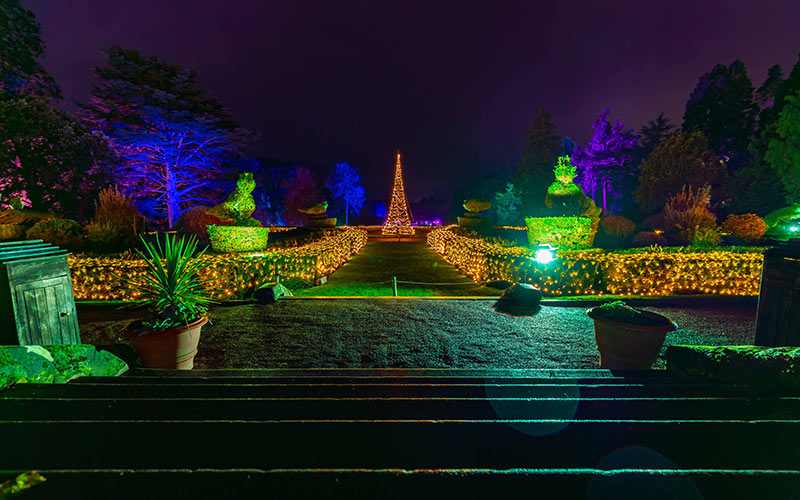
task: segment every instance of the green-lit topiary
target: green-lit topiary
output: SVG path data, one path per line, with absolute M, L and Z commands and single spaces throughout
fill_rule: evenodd
M 212 225 L 207 226 L 212 247 L 214 250 L 222 252 L 247 252 L 263 250 L 267 245 L 268 240 L 269 228 L 263 227 L 231 226 Z
M 525 219 L 530 246 L 548 244 L 559 247 L 574 248 L 583 248 L 592 246 L 597 229 L 599 219 L 587 217 L 530 217 Z

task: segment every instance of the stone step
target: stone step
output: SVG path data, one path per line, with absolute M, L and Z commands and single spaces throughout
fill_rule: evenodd
M 405 499 L 416 497 L 435 498 L 503 498 L 589 498 L 593 500 L 638 500 L 649 498 L 728 500 L 736 498 L 781 499 L 795 498 L 800 484 L 800 471 L 706 470 L 644 469 L 610 470 L 589 468 L 576 470 L 552 469 L 502 470 L 487 469 L 403 470 L 346 469 L 336 470 L 152 470 L 41 470 L 47 481 L 25 492 L 23 498 L 30 500 L 62 498 L 103 499 L 120 499 L 167 498 L 174 500 L 206 498 L 286 498 L 317 499 L 323 497 L 354 498 Z M 8 471 L 0 480 L 20 471 Z
M 0 455 L 0 470 L 81 469 L 109 468 L 132 469 L 235 468 L 290 469 L 364 468 L 368 469 L 553 468 L 593 468 L 617 451 L 630 447 L 646 450 L 647 456 L 662 457 L 659 461 L 638 460 L 628 466 L 640 468 L 795 469 L 800 462 L 800 421 L 775 421 L 675 420 L 671 421 L 617 420 L 598 421 L 560 420 L 499 421 L 495 420 L 454 421 L 450 420 L 347 421 L 311 420 L 258 422 L 226 421 L 99 421 L 87 415 L 81 421 L 33 420 L 0 423 L 3 451 Z
M 159 399 L 147 398 L 127 399 L 105 398 L 83 399 L 60 398 L 34 399 L 17 397 L 12 394 L 0 396 L 0 422 L 30 419 L 41 420 L 114 420 L 125 421 L 148 420 L 171 421 L 196 420 L 231 420 L 254 421 L 289 420 L 433 420 L 441 419 L 464 420 L 520 419 L 643 420 L 661 421 L 676 420 L 795 420 L 800 418 L 800 397 L 768 398 L 719 397 L 691 398 L 609 398 L 558 397 L 489 399 L 485 398 L 460 399 L 448 398 L 299 398 L 211 399 L 205 398 Z
M 765 397 L 786 395 L 786 391 L 763 385 L 733 385 L 713 383 L 700 384 L 615 382 L 610 383 L 600 380 L 578 383 L 526 383 L 484 384 L 453 382 L 449 383 L 411 383 L 339 382 L 320 380 L 299 383 L 274 380 L 257 380 L 252 383 L 223 383 L 183 384 L 179 380 L 125 383 L 124 379 L 117 383 L 93 383 L 92 378 L 82 378 L 65 385 L 37 384 L 21 384 L 0 394 L 18 397 L 42 398 L 248 398 L 367 397 L 419 397 L 442 398 L 575 397 L 588 398 L 640 397 Z

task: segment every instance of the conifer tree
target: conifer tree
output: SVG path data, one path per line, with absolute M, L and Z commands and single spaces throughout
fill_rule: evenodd
M 553 123 L 550 113 L 542 106 L 538 115 L 533 119 L 525 136 L 520 161 L 518 162 L 513 184 L 521 193 L 526 214 L 530 215 L 544 209 L 544 199 L 552 174 L 552 165 L 556 162 L 562 147 L 560 135 L 556 133 L 556 127 Z

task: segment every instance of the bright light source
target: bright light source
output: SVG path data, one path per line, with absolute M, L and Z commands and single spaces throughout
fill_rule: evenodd
M 793 226 L 788 229 L 792 232 L 796 232 L 800 231 L 800 226 Z
M 542 264 L 548 264 L 554 260 L 554 254 L 552 250 L 547 248 L 541 248 L 536 251 L 534 255 L 534 259 L 537 263 Z

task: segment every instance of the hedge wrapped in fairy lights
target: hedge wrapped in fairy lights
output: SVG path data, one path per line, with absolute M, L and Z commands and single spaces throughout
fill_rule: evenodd
M 763 259 L 762 248 L 745 248 L 702 250 L 686 247 L 664 249 L 659 247 L 611 252 L 595 249 L 558 251 L 556 261 L 544 266 L 532 261 L 534 251 L 521 247 L 505 247 L 479 239 L 456 235 L 451 230 L 455 225 L 433 230 L 428 236 L 428 245 L 477 283 L 499 280 L 515 282 L 524 280 L 553 295 L 637 295 L 648 296 L 682 294 L 757 295 Z
M 274 281 L 276 276 L 312 281 L 331 274 L 349 259 L 351 255 L 358 253 L 367 242 L 367 231 L 349 227 L 337 230 L 330 236 L 303 246 L 255 253 L 207 254 L 200 258 L 212 262 L 200 275 L 216 279 L 209 288 L 212 298 L 225 299 L 239 296 L 266 282 Z M 88 257 L 80 255 L 70 255 L 69 260 L 75 300 L 138 300 L 138 292 L 128 290 L 114 275 L 135 279 L 146 271 L 145 263 L 136 256 L 114 257 Z

